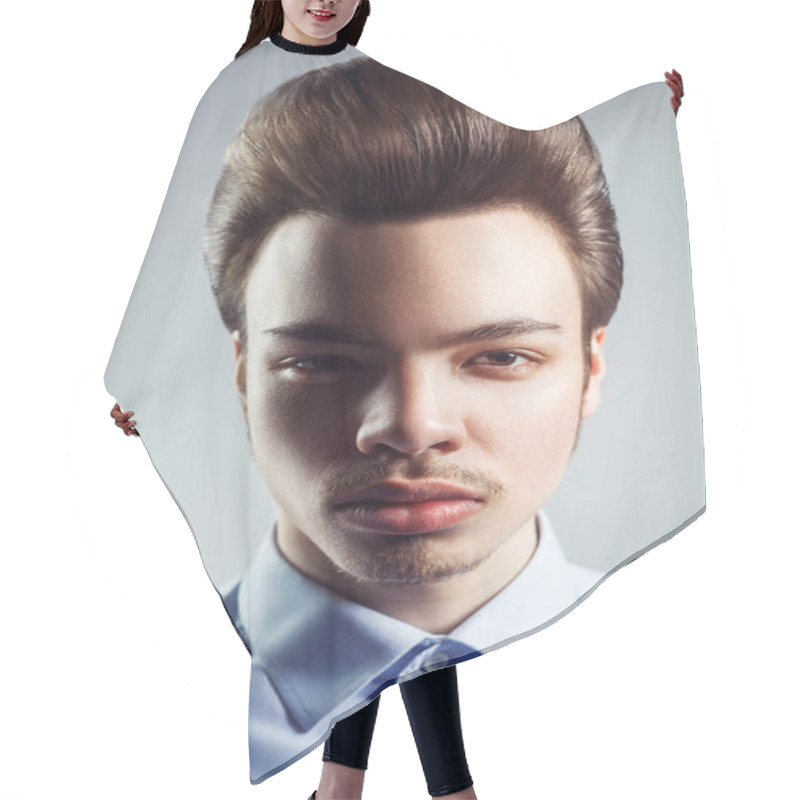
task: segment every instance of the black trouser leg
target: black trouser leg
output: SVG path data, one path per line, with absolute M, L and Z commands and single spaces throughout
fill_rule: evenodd
M 466 758 L 461 727 L 456 668 L 452 667 L 437 670 L 399 684 L 430 794 L 435 797 L 463 790 L 473 785 Z M 331 761 L 366 771 L 369 752 L 378 709 L 379 696 L 364 708 L 335 724 L 324 746 L 323 761 Z
M 461 727 L 456 669 L 454 665 L 424 674 L 415 679 L 401 683 L 400 687 L 430 794 L 435 797 L 463 790 L 473 785 L 466 758 Z
M 373 701 L 355 713 L 341 720 L 334 725 L 331 733 L 325 743 L 323 753 L 323 761 L 330 761 L 362 770 L 366 770 L 373 733 L 379 705 L 380 694 Z

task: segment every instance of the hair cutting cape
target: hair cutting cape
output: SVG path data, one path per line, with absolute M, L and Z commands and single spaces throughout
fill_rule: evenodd
M 705 510 L 700 391 L 683 183 L 670 92 L 662 82 L 641 86 L 544 132 L 521 131 L 497 122 L 341 43 L 309 49 L 272 37 L 227 66 L 206 92 L 191 122 L 156 228 L 104 373 L 106 387 L 125 410 L 135 410 L 141 441 L 195 536 L 205 567 L 252 659 L 249 732 L 252 783 L 263 781 L 321 744 L 333 725 L 397 682 L 472 658 L 542 629 L 582 602 L 610 574 L 685 527 Z M 458 586 L 457 615 L 415 608 L 413 597 Z M 496 570 L 497 549 L 513 539 L 517 559 Z M 602 368 L 584 333 L 602 325 Z M 597 408 L 581 420 L 583 387 L 590 385 Z M 400 588 L 406 604 L 382 604 Z M 247 359 L 239 350 L 246 329 Z

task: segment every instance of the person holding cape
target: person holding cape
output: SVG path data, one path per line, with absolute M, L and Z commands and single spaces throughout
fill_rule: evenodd
M 432 671 L 401 683 L 400 688 L 417 746 L 431 797 L 477 798 L 467 763 L 460 720 L 456 669 L 454 665 Z M 237 59 L 268 37 L 289 51 L 313 53 L 315 48 L 321 48 L 320 53 L 343 38 L 353 45 L 357 43 L 370 12 L 369 0 L 255 0 L 251 14 L 251 23 L 247 38 L 237 54 Z M 310 797 L 314 800 L 338 800 L 361 797 L 371 741 L 380 699 L 379 694 L 369 704 L 335 724 L 324 746 L 322 774 L 318 788 Z M 127 435 L 139 436 L 133 411 L 124 412 L 116 403 L 111 412 L 116 424 Z M 683 95 L 683 84 L 681 75 L 674 70 L 665 73 L 666 82 L 673 93 L 671 104 L 676 115 Z

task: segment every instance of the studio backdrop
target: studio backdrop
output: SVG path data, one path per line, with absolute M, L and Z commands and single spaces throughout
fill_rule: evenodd
M 343 43 L 309 49 L 273 36 L 224 68 L 198 104 L 105 374 L 105 386 L 125 410 L 134 410 L 142 443 L 196 538 L 205 567 L 252 659 L 250 698 L 250 780 L 261 782 L 321 744 L 335 723 L 395 683 L 475 657 L 550 625 L 582 601 L 611 573 L 685 527 L 705 510 L 701 406 L 685 204 L 674 116 L 665 84 L 644 85 L 545 131 L 508 127 Z

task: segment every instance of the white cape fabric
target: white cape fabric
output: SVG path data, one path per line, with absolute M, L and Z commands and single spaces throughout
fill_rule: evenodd
M 581 424 L 580 442 L 570 454 L 543 506 L 521 499 L 536 546 L 510 577 L 444 629 L 340 591 L 336 578 L 326 580 L 295 551 L 282 545 L 277 526 L 292 523 L 296 534 L 305 519 L 285 490 L 293 474 L 286 444 L 297 438 L 299 463 L 315 447 L 313 409 L 322 392 L 345 404 L 343 382 L 289 383 L 258 398 L 248 384 L 249 413 L 243 406 L 234 371 L 235 347 L 210 276 L 207 223 L 228 147 L 257 103 L 265 120 L 278 113 L 266 102 L 283 85 L 281 114 L 290 114 L 294 91 L 311 93 L 330 70 L 343 82 L 354 65 L 385 76 L 391 72 L 349 45 L 318 49 L 288 46 L 268 39 L 226 67 L 204 95 L 191 122 L 158 222 L 104 374 L 106 388 L 125 410 L 134 409 L 141 441 L 195 536 L 206 569 L 251 657 L 250 744 L 251 781 L 258 784 L 320 745 L 334 724 L 397 682 L 481 655 L 553 623 L 583 600 L 610 574 L 687 526 L 705 510 L 701 405 L 685 203 L 674 116 L 665 84 L 655 83 L 635 89 L 579 115 L 600 155 L 624 258 L 624 283 L 604 341 L 605 371 L 598 409 Z M 426 537 L 385 509 L 366 513 L 366 534 L 354 512 L 338 530 L 396 542 Z M 307 401 L 307 427 L 269 439 L 269 424 L 253 428 L 253 421 L 273 399 L 279 405 L 284 390 L 294 406 Z M 505 398 L 529 385 L 520 379 L 502 381 L 472 372 L 458 383 L 464 393 L 493 392 L 489 431 L 502 424 Z M 467 424 L 451 435 L 461 443 L 449 449 L 434 441 L 437 463 L 453 462 L 467 477 L 484 430 Z M 404 116 L 408 97 L 431 87 L 402 75 L 404 89 L 373 114 L 391 114 L 399 129 L 422 135 Z M 342 247 L 350 259 L 366 251 L 351 243 L 393 215 L 371 202 L 360 223 L 350 221 Z M 303 228 L 264 269 L 291 269 L 295 242 L 307 264 L 318 257 Z M 354 443 L 344 463 L 368 467 L 390 448 L 388 437 L 378 444 Z M 457 502 L 449 535 L 458 537 L 462 525 L 477 530 L 489 507 L 483 500 L 478 513 L 462 520 Z M 435 203 L 415 215 L 406 210 L 395 216 L 413 226 L 438 217 Z M 441 411 L 456 426 L 462 396 L 439 397 Z M 366 132 L 360 145 L 379 158 L 392 149 L 387 137 L 377 142 Z M 302 284 L 308 296 L 347 295 L 346 288 Z M 350 434 L 350 421 L 342 416 L 341 425 L 328 426 L 332 440 Z M 263 190 L 265 204 L 294 187 Z M 539 438 L 528 446 L 533 460 L 547 449 Z M 218 262 L 234 258 L 220 245 L 211 243 Z M 479 369 L 493 370 L 504 342 Z M 388 160 L 381 173 L 391 183 L 396 165 Z M 409 337 L 422 329 L 409 311 Z M 536 365 L 541 370 L 558 368 L 555 358 Z M 452 175 L 436 191 L 455 191 Z M 249 341 L 249 360 L 257 356 L 258 339 Z M 331 148 L 322 157 L 334 160 L 345 157 Z M 518 437 L 514 452 L 525 454 L 526 442 Z M 368 102 L 357 82 L 352 96 Z M 356 374 L 348 342 L 347 369 Z M 520 438 L 529 423 L 521 414 Z M 510 489 L 495 504 L 509 503 Z M 420 171 L 431 167 L 421 155 Z M 368 401 L 357 406 L 368 415 Z

